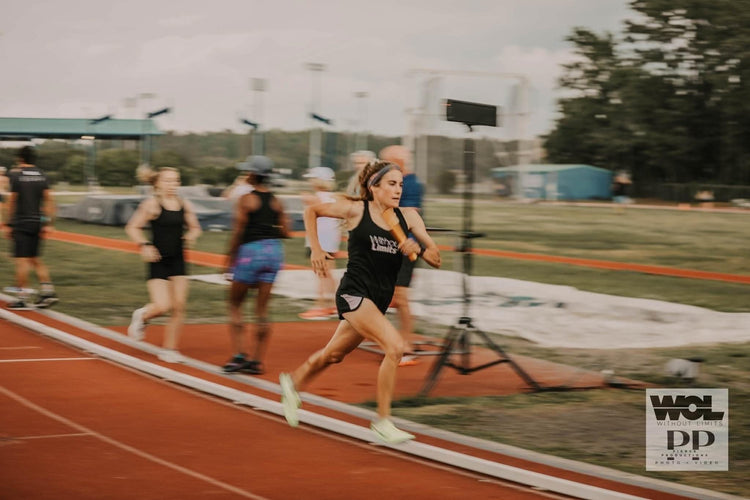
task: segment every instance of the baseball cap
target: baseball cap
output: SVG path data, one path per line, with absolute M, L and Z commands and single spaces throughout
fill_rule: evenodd
M 308 178 L 313 178 L 325 181 L 331 181 L 335 179 L 335 174 L 333 170 L 327 167 L 314 167 L 302 176 Z
M 253 155 L 248 157 L 246 161 L 238 164 L 238 170 L 250 172 L 261 175 L 268 175 L 272 172 L 273 166 L 273 161 L 268 157 L 261 155 Z

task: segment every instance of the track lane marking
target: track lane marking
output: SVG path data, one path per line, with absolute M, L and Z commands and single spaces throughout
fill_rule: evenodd
M 3 386 L 0 386 L 0 392 L 20 404 L 39 413 L 68 426 L 98 439 L 106 443 L 145 459 L 192 477 L 203 481 L 246 498 L 250 498 L 256 500 L 271 500 L 255 494 L 221 481 L 155 456 L 149 453 L 116 440 L 86 427 L 73 421 L 44 408 L 28 400 Z
M 8 363 L 31 362 L 38 362 L 61 361 L 83 361 L 98 360 L 98 358 L 92 357 L 81 357 L 77 358 L 34 358 L 12 359 L 6 359 L 0 360 L 0 363 Z
M 82 433 L 53 434 L 49 435 L 23 436 L 12 436 L 8 439 L 17 440 L 26 440 L 49 439 L 63 438 L 74 437 L 89 437 L 93 436 L 89 433 L 82 432 Z

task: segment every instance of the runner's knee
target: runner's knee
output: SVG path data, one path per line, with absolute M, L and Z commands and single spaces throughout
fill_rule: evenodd
M 398 363 L 401 359 L 406 349 L 406 343 L 400 338 L 389 343 L 384 346 L 384 355 Z
M 328 353 L 324 357 L 326 365 L 336 364 L 340 363 L 345 358 L 346 354 L 341 351 L 332 351 Z
M 157 316 L 164 315 L 169 313 L 171 309 L 171 305 L 167 302 L 156 302 L 152 304 L 150 308 L 149 307 L 149 312 L 151 316 Z

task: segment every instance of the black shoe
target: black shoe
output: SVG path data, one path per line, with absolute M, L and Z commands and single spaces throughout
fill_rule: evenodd
M 25 300 L 19 299 L 14 302 L 8 304 L 7 308 L 10 310 L 33 310 L 34 308 L 28 305 L 27 304 Z
M 233 373 L 241 370 L 245 365 L 248 362 L 243 354 L 238 354 L 233 357 L 225 364 L 222 368 L 225 373 Z
M 44 293 L 40 294 L 38 298 L 34 304 L 36 308 L 47 308 L 59 301 L 59 300 L 54 292 L 52 293 Z
M 239 370 L 243 373 L 254 375 L 260 375 L 264 373 L 263 367 L 261 362 L 256 360 L 247 360 Z

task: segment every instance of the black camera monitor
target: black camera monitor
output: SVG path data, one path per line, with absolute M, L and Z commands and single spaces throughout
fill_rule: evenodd
M 460 122 L 470 126 L 474 126 L 479 125 L 493 127 L 497 126 L 497 106 L 469 102 L 450 99 L 446 99 L 445 103 L 446 111 L 446 121 Z

